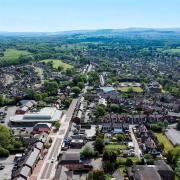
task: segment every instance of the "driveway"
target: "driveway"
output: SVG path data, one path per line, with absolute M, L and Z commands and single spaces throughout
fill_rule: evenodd
M 18 107 L 16 106 L 9 106 L 7 110 L 7 114 L 5 120 L 5 124 L 8 125 L 9 123 L 10 117 L 14 116 L 16 111 Z

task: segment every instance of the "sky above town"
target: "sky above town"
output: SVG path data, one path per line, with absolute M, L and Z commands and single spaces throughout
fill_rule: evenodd
M 153 28 L 173 28 L 180 27 L 180 0 L 0 0 L 0 31 L 21 32 L 50 32 L 72 30 L 102 29 L 111 29 L 130 28 L 134 27 Z

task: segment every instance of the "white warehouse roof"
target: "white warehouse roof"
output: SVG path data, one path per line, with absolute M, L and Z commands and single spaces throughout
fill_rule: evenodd
M 59 109 L 58 111 L 57 108 L 53 107 L 46 107 L 42 109 L 38 112 L 34 113 L 27 113 L 23 115 L 16 115 L 10 118 L 10 121 L 15 122 L 52 122 L 56 121 L 60 119 L 62 115 L 62 113 Z

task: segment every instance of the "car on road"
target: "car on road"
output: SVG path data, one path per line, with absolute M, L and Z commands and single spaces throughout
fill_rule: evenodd
M 55 158 L 53 157 L 52 156 L 51 163 L 54 163 L 55 162 Z
M 3 164 L 0 164 L 0 170 L 3 170 L 5 167 Z

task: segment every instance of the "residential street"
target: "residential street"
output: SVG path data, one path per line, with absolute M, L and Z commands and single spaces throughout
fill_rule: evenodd
M 132 140 L 134 145 L 135 154 L 140 160 L 142 152 L 141 151 L 140 149 L 137 141 L 133 131 L 133 127 L 136 127 L 133 125 L 129 125 L 129 132 L 130 130 Z

